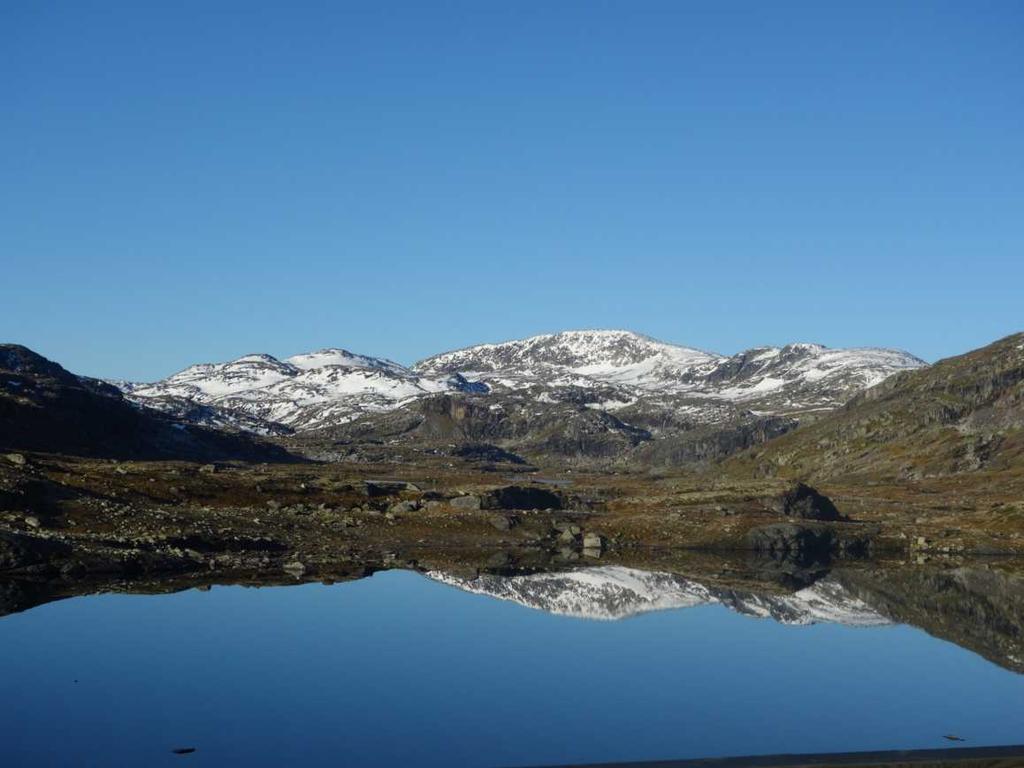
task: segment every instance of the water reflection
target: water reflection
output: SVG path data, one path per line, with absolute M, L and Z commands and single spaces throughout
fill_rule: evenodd
M 947 746 L 944 734 L 959 734 L 972 746 L 1019 742 L 1024 708 L 1024 676 L 1020 676 L 1024 588 L 1013 563 L 995 562 L 926 567 L 876 563 L 814 568 L 677 553 L 647 553 L 590 568 L 573 568 L 535 552 L 424 552 L 351 554 L 333 570 L 316 575 L 334 586 L 306 583 L 287 573 L 237 573 L 229 581 L 250 587 L 295 586 L 259 590 L 225 586 L 223 574 L 194 574 L 173 579 L 13 580 L 0 581 L 0 653 L 9 660 L 0 701 L 6 716 L 5 765 L 180 765 L 173 748 L 195 748 L 190 764 L 302 765 L 384 765 L 492 766 Z
M 601 566 L 560 572 L 510 576 L 483 574 L 467 577 L 441 572 L 427 572 L 430 578 L 466 591 L 513 602 L 550 613 L 585 619 L 616 620 L 654 611 L 690 608 L 702 605 L 721 604 L 743 615 L 773 619 L 784 624 L 806 625 L 821 622 L 830 622 L 856 626 L 876 626 L 888 624 L 890 620 L 850 593 L 844 585 L 834 577 L 828 576 L 792 593 L 757 592 L 708 585 L 676 574 L 644 571 L 621 566 Z
M 618 620 L 656 611 L 683 609 L 706 605 L 722 605 L 739 614 L 794 625 L 834 623 L 852 626 L 912 625 L 976 653 L 1009 670 L 1024 674 L 1024 562 L 1010 558 L 919 565 L 879 562 L 800 564 L 755 558 L 730 558 L 692 553 L 649 553 L 617 564 L 583 565 L 554 561 L 546 551 L 434 552 L 426 550 L 406 553 L 348 553 L 335 570 L 302 576 L 261 571 L 232 574 L 202 574 L 124 578 L 0 578 L 0 617 L 56 600 L 91 594 L 113 592 L 156 594 L 218 585 L 273 586 L 315 581 L 329 584 L 366 578 L 381 570 L 414 570 L 437 582 L 468 592 L 514 603 L 551 614 L 594 620 Z

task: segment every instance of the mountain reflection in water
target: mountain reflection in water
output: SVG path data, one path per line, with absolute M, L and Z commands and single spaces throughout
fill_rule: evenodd
M 1024 694 L 1021 672 L 1024 583 L 1011 563 L 993 561 L 942 568 L 859 564 L 855 567 L 801 569 L 763 562 L 663 558 L 579 568 L 529 559 L 530 553 L 423 553 L 351 556 L 336 572 L 317 576 L 337 584 L 304 583 L 288 574 L 240 573 L 232 578 L 237 585 L 294 587 L 255 590 L 217 584 L 218 574 L 132 580 L 0 579 L 0 653 L 11 660 L 0 695 L 7 725 L 4 765 L 159 765 L 181 759 L 173 748 L 195 748 L 190 764 L 280 765 L 302 756 L 303 765 L 523 765 L 793 752 L 943 747 L 945 734 L 959 734 L 973 746 L 1019 741 Z
M 741 614 L 772 619 L 784 624 L 806 625 L 821 622 L 831 622 L 857 626 L 874 626 L 888 624 L 890 620 L 853 595 L 836 579 L 827 577 L 791 594 L 759 593 L 706 585 L 671 573 L 650 572 L 619 566 L 604 566 L 553 573 L 541 573 L 510 577 L 484 574 L 474 577 L 462 577 L 441 572 L 428 572 L 430 578 L 472 593 L 486 595 L 552 613 L 586 619 L 615 620 L 653 611 L 687 608 L 710 604 L 721 604 Z
M 793 625 L 836 623 L 851 626 L 912 625 L 978 654 L 1010 670 L 1024 673 L 1024 562 L 1010 558 L 927 565 L 868 563 L 798 567 L 769 560 L 734 559 L 712 556 L 693 559 L 614 564 L 577 567 L 524 557 L 523 552 L 437 554 L 426 549 L 402 558 L 371 553 L 348 554 L 348 561 L 336 572 L 299 577 L 259 571 L 236 574 L 203 574 L 101 579 L 0 578 L 0 617 L 58 599 L 108 592 L 154 594 L 219 585 L 274 586 L 315 580 L 330 583 L 362 579 L 387 569 L 414 570 L 441 584 L 557 615 L 596 620 L 617 620 L 652 612 L 718 604 L 738 613 Z

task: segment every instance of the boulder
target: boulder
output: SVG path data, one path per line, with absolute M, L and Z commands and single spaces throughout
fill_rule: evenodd
M 793 487 L 778 495 L 762 499 L 762 504 L 768 509 L 782 516 L 807 520 L 826 521 L 837 521 L 843 519 L 833 502 L 826 496 L 810 486 L 803 483 L 797 483 Z
M 482 499 L 482 507 L 490 509 L 538 510 L 545 509 L 562 509 L 563 503 L 560 495 L 548 489 L 530 486 L 507 486 L 487 492 Z
M 475 495 L 465 495 L 453 498 L 449 502 L 450 506 L 457 509 L 464 510 L 480 510 L 482 505 L 480 497 Z
M 27 460 L 23 453 L 8 453 L 3 455 L 3 459 L 7 461 L 7 462 L 16 466 L 24 466 L 27 464 Z
M 513 524 L 513 520 L 506 516 L 502 515 L 490 515 L 489 520 L 490 524 L 496 529 L 502 531 L 506 531 L 510 530 Z
M 420 491 L 419 487 L 412 483 L 403 481 L 387 480 L 366 480 L 365 485 L 368 496 L 373 497 L 396 495 L 404 491 Z
M 415 511 L 420 507 L 419 503 L 415 501 L 400 501 L 390 506 L 388 512 L 393 515 L 400 515 Z

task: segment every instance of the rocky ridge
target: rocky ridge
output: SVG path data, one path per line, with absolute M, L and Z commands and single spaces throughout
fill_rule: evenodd
M 211 425 L 274 434 L 295 432 L 316 442 L 349 445 L 371 441 L 433 446 L 479 442 L 530 455 L 606 460 L 635 459 L 656 465 L 710 461 L 785 433 L 803 419 L 827 411 L 896 372 L 922 366 L 923 362 L 906 353 L 879 349 L 833 350 L 812 343 L 760 348 L 729 357 L 666 343 L 626 331 L 571 331 L 498 344 L 487 344 L 430 357 L 408 368 L 388 360 L 331 349 L 281 360 L 265 355 L 250 355 L 228 363 L 196 365 L 155 384 L 118 383 L 132 401 Z

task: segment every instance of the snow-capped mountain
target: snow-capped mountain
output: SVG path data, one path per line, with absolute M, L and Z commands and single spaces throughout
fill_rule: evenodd
M 461 413 L 462 427 L 433 423 L 431 434 L 459 440 L 459 434 L 489 441 L 513 440 L 527 448 L 537 447 L 531 423 L 542 424 L 545 436 L 555 427 L 567 437 L 554 440 L 560 452 L 580 450 L 605 456 L 664 434 L 728 425 L 734 431 L 728 439 L 709 442 L 703 434 L 697 452 L 704 458 L 740 448 L 790 428 L 794 422 L 778 423 L 778 418 L 841 405 L 853 395 L 899 371 L 925 365 L 908 353 L 882 349 L 835 350 L 812 344 L 756 348 L 731 357 L 666 343 L 627 331 L 572 331 L 495 344 L 486 344 L 430 357 L 409 368 L 395 362 L 332 348 L 281 359 L 265 354 L 250 355 L 228 362 L 195 365 L 152 385 L 115 382 L 134 402 L 167 411 L 180 418 L 214 426 L 269 433 L 336 427 L 397 411 L 411 411 L 397 433 L 404 440 L 415 434 L 415 421 L 436 418 L 415 410 L 439 395 L 469 395 L 481 406 Z M 378 427 L 371 423 L 361 434 L 373 433 Z
M 536 386 L 610 386 L 622 390 L 621 404 L 634 401 L 639 397 L 671 394 L 741 403 L 769 400 L 778 408 L 803 409 L 818 407 L 835 407 L 859 391 L 874 385 L 896 372 L 921 367 L 925 362 L 905 352 L 880 348 L 832 349 L 816 344 L 793 344 L 782 347 L 761 347 L 730 356 L 669 344 L 627 331 L 573 331 L 502 343 L 481 345 L 426 358 L 412 368 L 428 376 L 458 372 L 467 377 L 480 380 L 499 390 Z
M 117 383 L 133 401 L 179 414 L 183 401 L 216 407 L 216 415 L 210 417 L 240 428 L 258 430 L 253 424 L 285 425 L 296 430 L 309 429 L 349 420 L 363 413 L 391 410 L 410 400 L 430 394 L 460 391 L 483 391 L 456 374 L 433 377 L 418 374 L 392 361 L 354 354 L 345 350 L 332 348 L 294 356 L 283 361 L 266 354 L 248 355 L 226 363 L 195 365 L 154 384 Z
M 701 605 L 720 604 L 742 614 L 760 618 L 770 618 L 783 624 L 804 625 L 824 622 L 860 626 L 888 625 L 889 620 L 846 591 L 842 585 L 828 577 L 792 594 L 762 594 L 710 587 L 674 574 L 644 571 L 618 566 L 603 566 L 555 573 L 541 573 L 511 577 L 483 574 L 470 578 L 439 572 L 427 572 L 427 576 L 436 581 L 470 592 L 512 602 L 549 613 L 593 620 L 616 620 L 654 611 L 688 608 Z
M 713 365 L 721 356 L 695 349 L 661 342 L 633 332 L 596 330 L 563 332 L 496 344 L 485 344 L 428 358 L 416 364 L 414 370 L 435 375 L 458 372 L 468 377 L 484 379 L 509 387 L 540 382 L 552 384 L 585 384 L 598 382 L 657 390 L 685 385 L 692 380 L 694 371 Z

